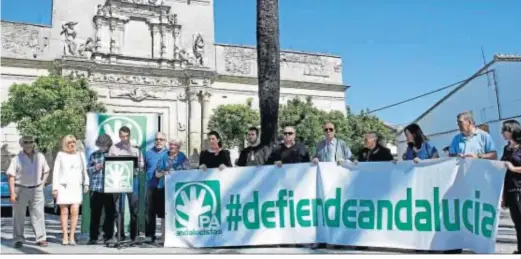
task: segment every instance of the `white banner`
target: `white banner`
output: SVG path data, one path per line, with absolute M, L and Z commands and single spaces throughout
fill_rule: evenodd
M 213 169 L 203 172 L 196 170 L 174 172 L 166 177 L 166 247 L 210 247 L 317 243 L 427 250 L 469 249 L 479 253 L 494 253 L 496 234 L 499 218 L 499 205 L 505 171 L 501 161 L 445 159 L 421 162 L 417 165 L 410 162 L 383 162 L 348 164 L 342 167 L 332 163 L 284 165 L 283 169 L 273 166 L 230 168 L 220 171 Z

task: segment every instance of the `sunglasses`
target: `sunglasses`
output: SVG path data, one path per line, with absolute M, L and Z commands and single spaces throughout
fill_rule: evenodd
M 285 135 L 289 135 L 290 136 L 294 134 L 293 132 L 286 132 L 282 133 Z
M 324 132 L 334 132 L 334 129 L 332 128 L 324 128 Z
M 66 143 L 71 144 L 76 144 L 76 141 L 69 141 Z
M 161 138 L 155 138 L 155 141 L 165 141 L 165 139 Z
M 23 144 L 32 144 L 35 142 L 33 141 L 23 141 Z

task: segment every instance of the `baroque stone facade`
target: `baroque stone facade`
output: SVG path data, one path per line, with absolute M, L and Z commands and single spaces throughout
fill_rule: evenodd
M 48 27 L 2 21 L 2 79 L 1 90 L 2 102 L 6 99 L 8 88 L 14 83 L 31 83 L 37 76 L 46 74 L 47 69 L 57 63 L 63 74 L 87 78 L 91 86 L 99 93 L 100 99 L 106 103 L 109 113 L 154 113 L 161 117 L 160 129 L 170 137 L 181 138 L 185 143 L 184 149 L 195 159 L 202 148 L 212 110 L 222 104 L 242 103 L 249 97 L 254 98 L 254 107 L 258 107 L 256 77 L 257 71 L 255 47 L 214 44 L 213 1 L 206 0 L 93 0 L 72 4 L 67 0 L 53 0 L 53 25 Z M 281 56 L 281 102 L 296 96 L 312 96 L 315 103 L 319 108 L 345 110 L 341 59 L 335 56 L 287 51 L 282 51 Z M 18 149 L 15 124 L 2 128 L 2 152 L 15 153 Z

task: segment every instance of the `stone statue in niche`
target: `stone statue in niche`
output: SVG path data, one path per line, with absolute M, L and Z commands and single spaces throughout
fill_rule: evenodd
M 204 49 L 205 45 L 204 40 L 201 34 L 199 32 L 195 37 L 193 45 L 193 49 L 194 61 L 195 65 L 202 66 L 204 66 Z
M 60 35 L 64 35 L 65 38 L 64 43 L 65 43 L 64 48 L 64 55 L 70 55 L 74 56 L 77 55 L 77 45 L 76 38 L 77 34 L 75 30 L 75 26 L 79 23 L 75 22 L 68 22 L 62 25 L 62 30 L 60 34 Z

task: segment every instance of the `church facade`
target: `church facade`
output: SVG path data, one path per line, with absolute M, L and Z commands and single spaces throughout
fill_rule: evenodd
M 245 103 L 248 98 L 253 98 L 253 107 L 258 108 L 256 51 L 254 47 L 219 44 L 214 42 L 214 15 L 213 0 L 93 0 L 85 1 L 53 0 L 52 26 L 41 26 L 2 21 L 1 85 L 0 89 L 1 101 L 6 101 L 9 87 L 15 83 L 30 83 L 40 76 L 48 74 L 49 68 L 58 65 L 63 74 L 87 78 L 90 86 L 96 90 L 110 113 L 125 113 L 158 114 L 159 128 L 171 138 L 178 137 L 186 143 L 183 149 L 191 154 L 199 152 L 208 129 L 207 125 L 213 109 L 222 104 Z M 303 98 L 311 96 L 315 105 L 320 109 L 345 111 L 345 88 L 342 78 L 342 61 L 340 57 L 329 55 L 291 51 L 281 51 L 281 104 L 297 96 Z M 2 161 L 19 150 L 17 126 L 12 124 L 2 128 Z

